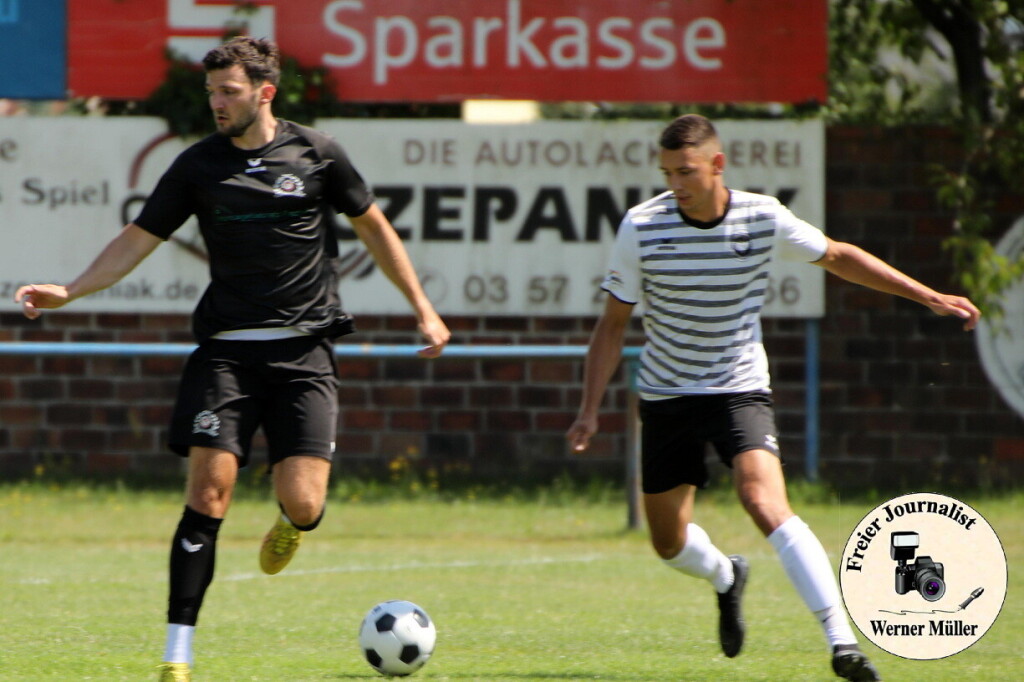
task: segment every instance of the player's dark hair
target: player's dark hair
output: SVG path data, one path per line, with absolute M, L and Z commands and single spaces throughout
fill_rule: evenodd
M 717 139 L 717 133 L 712 123 L 705 117 L 695 114 L 687 114 L 677 118 L 668 125 L 663 131 L 660 138 L 660 144 L 662 148 L 672 151 L 687 147 L 698 147 L 709 141 Z
M 278 47 L 274 42 L 266 39 L 257 39 L 247 36 L 237 36 L 207 53 L 202 61 L 204 68 L 207 72 L 241 65 L 252 84 L 267 82 L 277 86 L 280 78 L 280 59 Z

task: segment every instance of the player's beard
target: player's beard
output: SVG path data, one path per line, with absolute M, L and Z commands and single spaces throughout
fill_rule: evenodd
M 237 120 L 233 123 L 223 125 L 219 122 L 216 123 L 218 127 L 218 133 L 231 138 L 240 137 L 252 126 L 257 119 L 259 111 L 258 95 L 256 95 L 251 106 L 237 114 Z

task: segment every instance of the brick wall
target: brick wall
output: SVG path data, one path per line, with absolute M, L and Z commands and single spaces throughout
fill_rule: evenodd
M 822 321 L 822 395 L 821 442 L 824 477 L 838 483 L 862 480 L 922 489 L 940 485 L 1013 484 L 1024 472 L 1024 421 L 1006 405 L 990 383 L 980 363 L 973 334 L 964 332 L 955 320 L 937 317 L 917 304 L 875 293 L 830 277 L 827 287 L 827 315 Z M 952 131 L 932 129 L 870 130 L 830 129 L 827 140 L 827 227 L 831 237 L 856 243 L 937 290 L 951 291 L 951 269 L 940 242 L 952 233 L 952 218 L 937 206 L 931 182 L 937 164 L 957 168 L 961 150 Z M 1001 234 L 1024 213 L 1024 194 L 995 192 L 994 234 Z
M 458 359 L 344 359 L 338 363 L 341 378 L 338 470 L 378 471 L 399 460 L 404 465 L 436 468 L 440 473 L 546 475 L 565 469 L 617 475 L 623 467 L 627 394 L 620 370 L 606 402 L 611 410 L 601 420 L 604 429 L 586 455 L 568 456 L 563 435 L 574 417 L 580 394 L 581 361 L 574 360 Z M 38 468 L 105 473 L 134 471 L 166 474 L 177 470 L 178 459 L 165 453 L 166 428 L 184 358 L 176 357 L 0 357 L 0 471 L 24 475 Z M 38 341 L 190 342 L 188 316 L 53 313 L 31 322 L 16 314 L 0 314 L 0 340 Z M 446 317 L 457 341 L 467 344 L 586 344 L 593 319 L 575 318 Z M 419 341 L 411 317 L 358 317 L 358 333 L 344 342 L 411 345 Z
M 937 318 L 915 304 L 871 292 L 830 277 L 827 286 L 827 315 L 821 322 L 820 468 L 824 479 L 840 487 L 901 484 L 924 489 L 941 485 L 1011 482 L 1024 471 L 1024 424 L 991 387 L 978 360 L 972 335 L 963 333 L 955 321 Z M 558 471 L 620 475 L 625 468 L 627 391 L 621 370 L 606 399 L 601 433 L 583 456 L 567 453 L 563 437 L 578 404 L 582 362 L 571 360 L 476 360 L 444 358 L 428 362 L 417 359 L 364 359 L 343 361 L 338 471 L 382 470 L 394 462 L 432 468 L 444 475 L 546 476 Z M 29 476 L 38 469 L 115 475 L 131 472 L 178 474 L 181 463 L 164 448 L 165 428 L 183 359 L 177 358 L 0 357 L 0 474 Z M 951 275 L 940 243 L 950 230 L 950 218 L 937 208 L 929 182 L 932 164 L 956 160 L 957 142 L 950 132 L 925 129 L 891 131 L 832 129 L 828 132 L 827 222 L 830 236 L 860 245 L 935 288 L 947 289 Z M 186 316 L 75 313 L 73 309 L 30 322 L 15 314 L 0 314 L 0 340 L 190 342 Z M 765 340 L 771 360 L 783 446 L 793 477 L 804 470 L 805 323 L 800 320 L 765 320 Z M 474 344 L 585 344 L 594 319 L 565 318 L 448 317 L 457 341 Z M 345 341 L 385 344 L 418 342 L 409 318 L 360 316 L 359 333 Z M 1003 230 L 1024 211 L 1024 199 L 1008 194 L 1000 198 L 996 229 Z M 630 340 L 639 341 L 639 326 L 634 324 Z

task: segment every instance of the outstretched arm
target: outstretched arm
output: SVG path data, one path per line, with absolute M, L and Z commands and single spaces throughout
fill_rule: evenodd
M 953 315 L 964 320 L 964 330 L 970 330 L 975 327 L 980 317 L 980 312 L 969 299 L 965 297 L 939 293 L 905 274 L 855 245 L 829 239 L 827 252 L 816 264 L 845 280 L 887 293 L 903 297 L 922 304 L 941 316 Z
M 22 304 L 23 313 L 30 319 L 37 319 L 43 310 L 59 308 L 73 300 L 111 286 L 130 272 L 163 241 L 145 230 L 130 222 L 103 250 L 81 275 L 67 285 L 47 284 L 32 284 L 20 287 L 15 294 L 14 300 Z
M 350 217 L 353 228 L 385 275 L 392 281 L 410 303 L 418 322 L 419 330 L 429 345 L 420 351 L 422 357 L 438 357 L 450 338 L 450 332 L 435 310 L 423 291 L 404 246 L 394 229 L 377 205 L 373 204 L 367 212 L 357 217 Z
M 608 294 L 605 308 L 592 333 L 585 362 L 583 391 L 579 411 L 576 419 L 567 432 L 566 437 L 574 451 L 580 452 L 587 449 L 590 439 L 598 430 L 598 411 L 609 381 L 621 360 L 624 333 L 632 313 L 633 305 L 621 301 Z

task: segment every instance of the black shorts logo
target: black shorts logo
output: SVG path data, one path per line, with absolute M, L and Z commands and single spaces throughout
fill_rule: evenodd
M 219 436 L 220 422 L 220 418 L 214 413 L 208 410 L 204 410 L 196 414 L 193 423 L 192 434 L 204 433 L 214 437 Z

